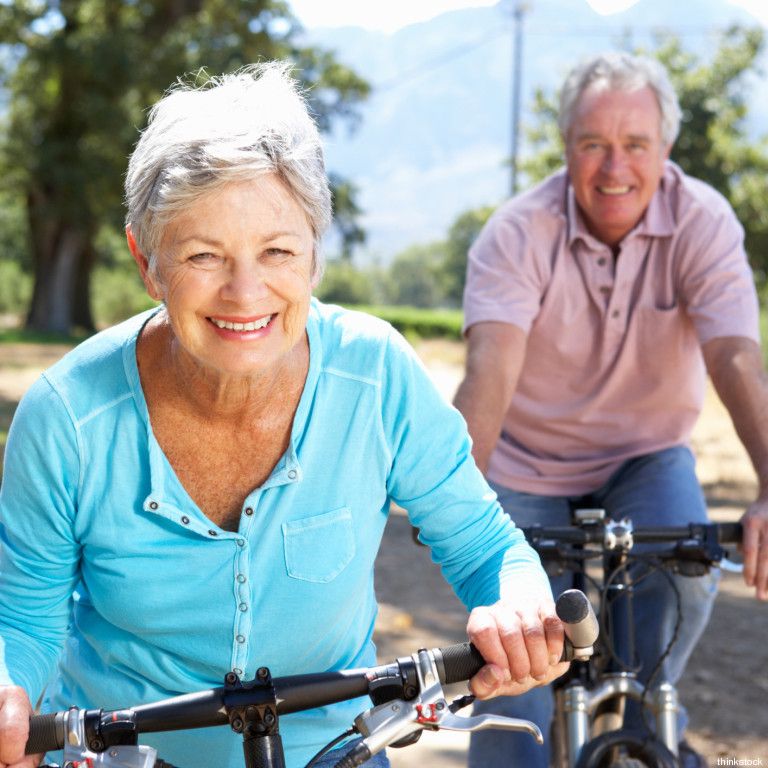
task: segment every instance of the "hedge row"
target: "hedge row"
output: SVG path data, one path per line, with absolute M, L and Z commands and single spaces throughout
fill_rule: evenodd
M 406 337 L 462 339 L 463 314 L 461 310 L 439 309 L 426 309 L 402 306 L 347 305 L 349 309 L 359 310 L 376 316 L 390 323 Z

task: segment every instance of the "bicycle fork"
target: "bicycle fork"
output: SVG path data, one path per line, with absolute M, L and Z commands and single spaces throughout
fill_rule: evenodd
M 569 768 L 575 768 L 582 748 L 594 734 L 590 735 L 590 718 L 602 703 L 615 698 L 629 698 L 646 704 L 654 715 L 656 724 L 656 737 L 676 756 L 678 751 L 678 724 L 679 702 L 676 688 L 671 684 L 665 682 L 654 688 L 650 695 L 644 696 L 644 686 L 630 673 L 615 673 L 604 677 L 598 686 L 591 690 L 579 682 L 572 683 L 557 693 L 556 705 L 561 712 L 566 734 L 567 764 Z

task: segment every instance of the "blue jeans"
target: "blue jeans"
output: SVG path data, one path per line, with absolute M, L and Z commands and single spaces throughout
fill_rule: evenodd
M 312 768 L 334 768 L 337 762 L 341 759 L 359 743 L 360 739 L 356 739 L 337 749 L 333 750 L 321 757 Z M 363 768 L 390 768 L 390 764 L 384 751 L 378 753 L 362 764 Z
M 494 485 L 504 509 L 521 528 L 532 525 L 562 526 L 571 524 L 571 503 L 587 507 L 602 507 L 614 519 L 629 517 L 637 527 L 656 525 L 679 525 L 707 522 L 706 504 L 695 473 L 694 458 L 686 447 L 675 447 L 627 461 L 605 485 L 587 497 L 548 497 L 522 493 Z M 493 730 L 482 731 L 471 736 L 468 765 L 473 768 L 547 768 L 549 760 L 548 734 L 554 709 L 551 687 L 546 685 L 517 697 L 503 697 L 475 703 L 475 713 L 492 712 L 534 721 L 545 735 L 545 744 L 539 747 L 529 735 Z M 674 591 L 664 574 L 656 572 L 648 576 L 635 588 L 633 603 L 636 660 L 641 664 L 639 679 L 645 682 L 671 639 L 677 620 L 677 602 Z M 717 572 L 700 577 L 672 576 L 680 595 L 683 620 L 676 641 L 654 681 L 666 680 L 677 683 L 694 648 L 708 621 L 717 589 Z M 642 717 L 638 707 L 628 707 L 626 717 L 630 727 L 642 727 Z M 570 575 L 550 579 L 555 596 L 570 586 Z M 680 721 L 681 738 L 686 719 L 683 712 Z

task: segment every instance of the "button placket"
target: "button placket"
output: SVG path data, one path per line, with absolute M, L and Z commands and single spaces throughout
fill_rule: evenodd
M 251 596 L 247 573 L 249 556 L 247 541 L 242 536 L 238 536 L 232 540 L 235 546 L 234 559 L 234 579 L 235 614 L 234 641 L 231 668 L 242 670 L 246 669 L 247 659 L 247 639 L 250 634 L 252 621 Z

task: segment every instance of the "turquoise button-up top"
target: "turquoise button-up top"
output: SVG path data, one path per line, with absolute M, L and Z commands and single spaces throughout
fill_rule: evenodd
M 9 434 L 0 506 L 0 681 L 24 686 L 33 702 L 47 685 L 45 708 L 128 706 L 221 685 L 230 669 L 250 680 L 259 666 L 268 666 L 274 676 L 358 667 L 376 663 L 372 635 L 377 612 L 372 569 L 392 500 L 407 509 L 447 579 L 468 608 L 496 601 L 503 579 L 519 579 L 520 588 L 548 589 L 536 556 L 502 511 L 470 457 L 470 444 L 462 417 L 439 396 L 409 345 L 387 323 L 313 301 L 307 325 L 311 361 L 287 450 L 266 482 L 246 498 L 237 532 L 223 530 L 206 518 L 187 494 L 153 436 L 136 363 L 136 339 L 151 313 L 137 316 L 86 341 L 43 374 L 21 402 Z M 162 758 L 182 768 L 243 766 L 240 737 L 225 728 L 148 735 L 141 740 L 157 747 Z M 318 748 L 349 726 L 366 702 L 357 700 L 280 718 L 288 768 L 301 767 Z

